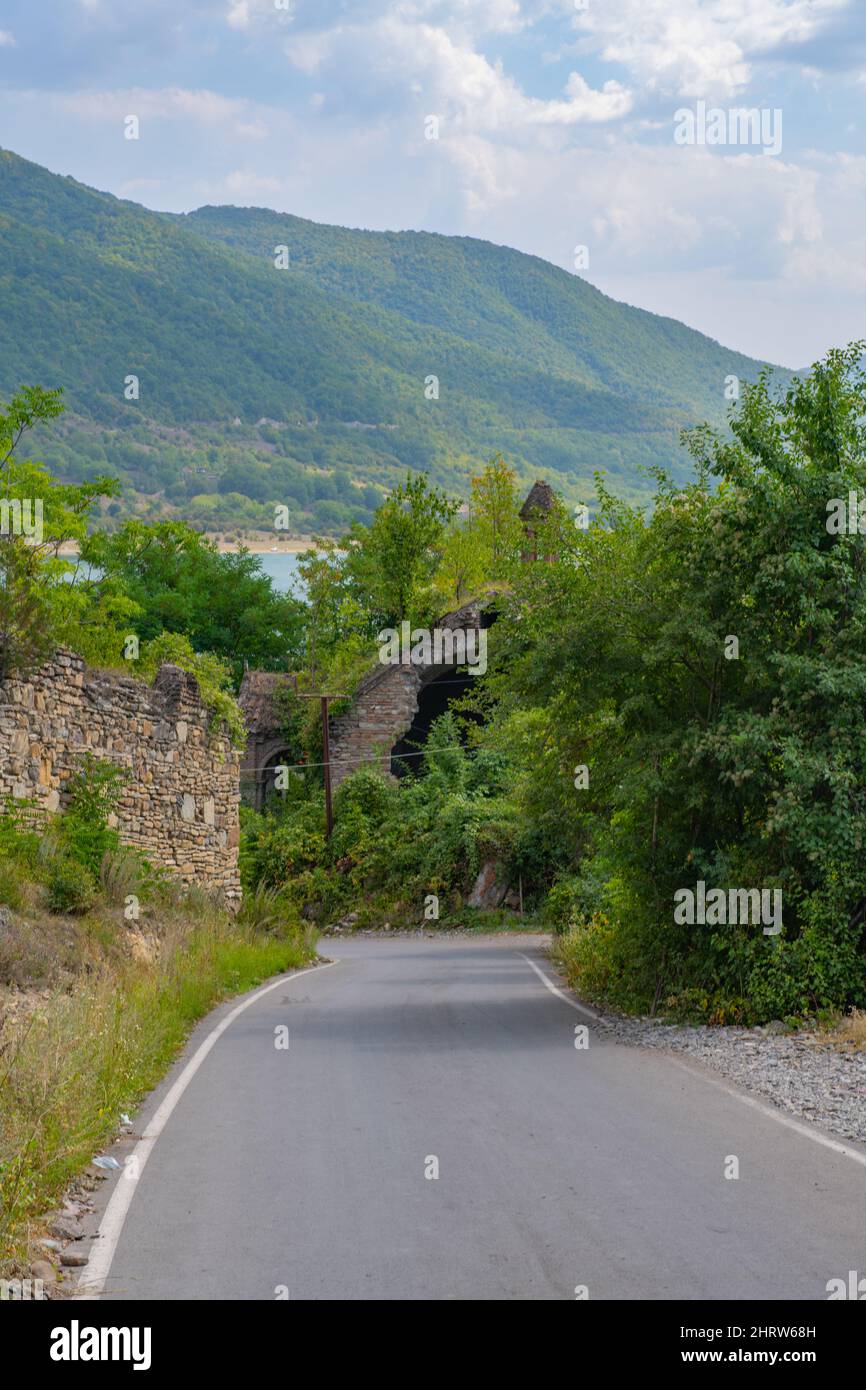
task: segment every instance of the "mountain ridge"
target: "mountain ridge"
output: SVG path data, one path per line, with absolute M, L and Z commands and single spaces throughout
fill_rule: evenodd
M 288 502 L 298 524 L 334 530 L 366 515 L 407 468 L 424 468 L 451 493 L 465 492 L 468 475 L 496 452 L 503 452 L 523 482 L 543 473 L 569 498 L 589 498 L 597 466 L 632 500 L 649 494 L 640 470 L 660 463 L 683 476 L 688 464 L 676 440 L 681 427 L 705 418 L 723 424 L 725 377 L 753 378 L 763 365 L 672 319 L 614 301 L 585 280 L 533 256 L 483 240 L 424 232 L 376 232 L 332 226 L 265 209 L 208 206 L 183 214 L 154 212 L 0 150 L 0 281 L 8 330 L 0 344 L 0 392 L 8 396 L 22 381 L 64 386 L 70 417 L 38 441 L 49 464 L 63 476 L 81 477 L 94 465 L 123 477 L 139 515 L 178 514 L 205 526 L 252 525 L 275 501 Z M 126 402 L 122 386 L 131 373 L 140 379 L 140 399 Z M 276 246 L 289 246 L 289 269 L 275 269 Z M 438 377 L 439 399 L 426 399 L 425 384 Z

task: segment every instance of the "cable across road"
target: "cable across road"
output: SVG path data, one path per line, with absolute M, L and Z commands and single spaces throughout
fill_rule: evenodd
M 278 768 L 289 770 L 330 766 L 334 767 L 352 763 L 375 762 L 380 762 L 389 757 L 393 759 L 406 759 L 425 756 L 431 753 L 441 753 L 465 749 L 463 743 L 434 749 L 424 749 L 414 753 L 389 754 L 385 753 L 366 757 L 332 759 L 326 762 L 306 762 L 295 764 L 271 764 L 265 771 L 272 771 Z

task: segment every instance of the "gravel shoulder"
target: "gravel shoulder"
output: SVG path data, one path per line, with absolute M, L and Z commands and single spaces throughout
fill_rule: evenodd
M 598 1027 L 610 1038 L 622 1044 L 685 1054 L 799 1118 L 811 1121 L 834 1135 L 866 1143 L 866 1051 L 842 1050 L 818 1032 L 780 1032 L 773 1024 L 754 1028 L 669 1025 L 649 1018 L 625 1018 L 601 1014 Z

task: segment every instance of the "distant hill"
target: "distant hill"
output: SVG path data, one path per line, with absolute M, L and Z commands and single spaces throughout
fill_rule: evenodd
M 500 451 L 527 483 L 540 474 L 572 499 L 590 496 L 592 470 L 604 468 L 620 491 L 634 499 L 649 492 L 639 465 L 686 466 L 676 435 L 683 424 L 725 420 L 724 377 L 754 378 L 761 365 L 678 323 L 613 301 L 582 279 L 534 257 L 478 240 L 412 232 L 376 233 L 321 225 L 268 210 L 209 206 L 187 215 L 156 214 L 0 151 L 0 286 L 5 324 L 0 346 L 0 391 L 5 397 L 22 382 L 64 386 L 69 415 L 31 446 L 62 475 L 77 479 L 100 468 L 124 478 L 129 506 L 146 515 L 174 513 L 223 530 L 265 522 L 275 501 L 289 504 L 296 528 L 338 531 L 354 517 L 365 517 L 407 468 L 424 468 L 452 493 L 465 492 L 469 473 Z M 132 373 L 140 380 L 140 399 L 124 400 L 124 379 Z M 289 269 L 275 269 L 275 247 L 288 246 Z M 425 399 L 425 380 L 439 378 L 439 399 Z

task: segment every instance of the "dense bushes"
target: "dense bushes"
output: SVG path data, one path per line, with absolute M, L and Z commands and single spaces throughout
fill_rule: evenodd
M 324 921 L 351 909 L 360 912 L 362 921 L 381 922 L 386 915 L 394 921 L 421 924 L 428 895 L 439 897 L 440 920 L 465 920 L 464 900 L 482 862 L 492 857 L 515 873 L 521 846 L 513 805 L 503 793 L 504 764 L 497 756 L 476 758 L 461 744 L 458 720 L 449 712 L 434 723 L 419 773 L 392 784 L 370 769 L 361 768 L 343 782 L 335 799 L 335 827 L 331 842 L 325 842 L 323 795 L 316 784 L 295 778 L 283 801 L 263 817 L 246 813 L 242 869 L 246 886 L 278 887 L 295 904 Z
M 575 984 L 626 1008 L 658 1008 L 723 1021 L 793 1015 L 866 1002 L 866 799 L 866 540 L 857 525 L 838 534 L 827 528 L 833 500 L 866 495 L 866 384 L 858 346 L 830 357 L 777 401 L 766 382 L 746 391 L 727 438 L 698 429 L 688 439 L 697 464 L 695 483 L 682 490 L 660 474 L 654 511 L 648 519 L 603 493 L 599 516 L 586 532 L 557 515 L 542 543 L 553 562 L 529 567 L 517 577 L 497 628 L 495 692 L 501 743 L 526 727 L 526 710 L 536 711 L 518 793 L 527 807 L 548 806 L 551 837 L 569 856 L 548 904 L 557 926 L 570 932 L 562 948 Z M 673 895 L 700 882 L 711 890 L 779 889 L 783 900 L 782 932 L 765 934 L 762 923 L 678 924 Z M 588 786 L 573 777 L 579 766 L 587 768 Z
M 347 698 L 374 656 L 382 625 L 432 624 L 443 607 L 495 586 L 497 618 L 490 640 L 490 670 L 463 704 L 484 726 L 450 713 L 435 723 L 418 772 L 394 786 L 362 768 L 339 788 L 333 839 L 325 837 L 317 702 L 287 695 L 285 745 L 302 771 L 264 816 L 245 813 L 242 871 L 254 913 L 327 921 L 354 910 L 365 920 L 421 923 L 430 896 L 438 897 L 440 921 L 464 922 L 466 896 L 482 863 L 493 859 L 556 933 L 572 980 L 580 989 L 620 1007 L 723 1021 L 762 1019 L 866 1004 L 866 513 L 866 387 L 859 345 L 833 354 L 779 397 L 767 378 L 746 389 L 725 436 L 700 427 L 687 436 L 696 474 L 686 487 L 657 470 L 654 509 L 646 516 L 597 481 L 598 512 L 585 530 L 561 507 L 534 522 L 533 562 L 521 561 L 514 475 L 500 458 L 473 479 L 464 515 L 424 477 L 411 478 L 382 505 L 370 527 L 354 526 L 342 547 L 324 546 L 302 562 L 308 604 L 292 652 L 301 697 L 325 689 Z M 135 602 L 150 602 L 155 633 L 138 668 L 147 675 L 166 655 L 197 673 L 207 702 L 242 735 L 224 660 L 163 625 L 211 633 L 205 578 L 223 569 L 180 528 L 128 528 L 116 543 L 144 585 Z M 677 920 L 676 896 L 701 884 L 709 894 L 782 893 L 782 930 L 767 932 L 763 921 Z M 57 853 L 103 879 L 109 826 L 72 809 Z M 93 491 L 55 498 L 53 539 L 79 535 Z M 87 901 L 87 880 L 57 865 L 54 871 L 56 901 Z M 12 417 L 55 410 L 51 401 L 21 397 L 4 418 L 7 435 Z M 105 638 L 104 611 L 92 596 L 72 611 L 82 629 L 84 610 Z M 46 568 L 52 612 L 65 600 L 57 573 Z M 209 642 L 233 652 L 234 627 L 225 626 Z M 836 529 L 827 521 L 853 498 L 853 517 Z M 257 632 L 255 649 L 269 651 L 269 633 Z M 14 872 L 2 891 L 21 894 Z
M 84 864 L 72 858 L 57 858 L 49 869 L 47 881 L 47 896 L 48 904 L 53 912 L 75 914 L 87 912 L 93 905 L 96 898 L 97 888 L 96 881 L 93 875 Z

